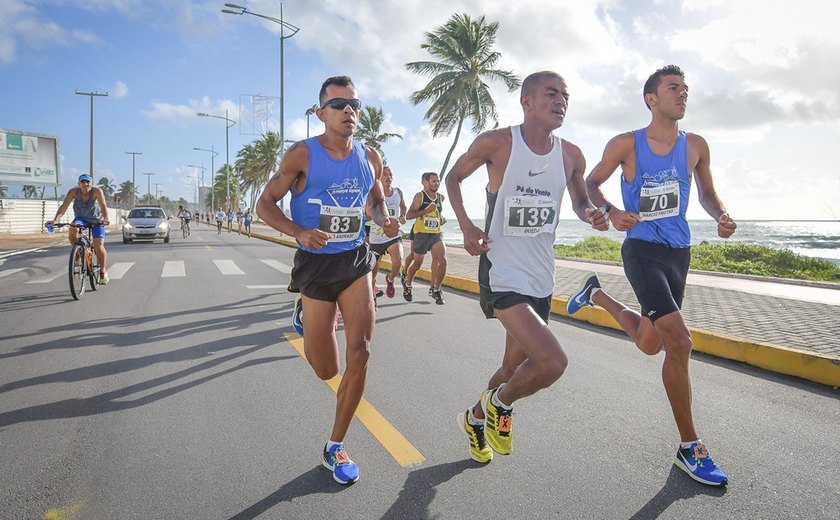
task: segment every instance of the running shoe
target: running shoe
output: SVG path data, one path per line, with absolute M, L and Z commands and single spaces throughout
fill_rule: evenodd
M 299 295 L 296 300 L 292 317 L 292 324 L 295 331 L 301 336 L 303 336 L 304 332 L 302 320 L 303 316 L 302 298 Z
M 704 444 L 698 441 L 694 443 L 688 448 L 679 448 L 676 455 L 675 465 L 684 471 L 693 479 L 704 484 L 712 486 L 720 486 L 728 484 L 728 478 L 724 471 L 718 467 L 709 454 Z
M 385 293 L 388 298 L 393 298 L 395 295 L 395 291 L 394 282 L 392 278 L 389 273 L 385 275 L 386 289 Z
M 357 465 L 349 459 L 343 444 L 338 444 L 327 450 L 326 444 L 323 453 L 323 466 L 332 471 L 334 480 L 340 484 L 345 485 L 349 485 L 355 483 L 359 477 L 359 470 Z
M 109 282 L 109 277 L 107 273 L 100 273 L 99 284 L 100 285 L 107 285 Z
M 484 425 L 473 425 L 468 421 L 469 411 L 460 413 L 457 417 L 458 427 L 463 431 L 469 440 L 470 446 L 470 457 L 474 460 L 485 465 L 493 459 L 493 451 L 487 444 L 484 433 Z
M 483 392 L 481 396 L 481 403 L 485 413 L 485 433 L 487 442 L 494 451 L 501 455 L 509 455 L 512 451 L 512 434 L 511 430 L 512 420 L 512 409 L 508 409 L 495 406 L 492 402 L 492 397 L 498 392 L 498 388 L 493 388 Z
M 431 285 L 428 290 L 428 295 L 431 297 L 435 296 L 434 295 L 434 289 Z
M 402 277 L 401 281 L 403 288 L 403 296 L 406 302 L 411 302 L 413 298 L 412 295 L 412 287 L 407 285 L 404 277 L 403 279 Z
M 442 293 L 440 289 L 437 289 L 432 291 L 432 296 L 435 301 L 436 305 L 443 305 L 446 303 L 445 302 L 442 297 Z
M 384 295 L 384 293 L 382 289 L 374 285 L 373 288 L 373 292 L 375 299 Z
M 584 275 L 579 288 L 568 299 L 566 309 L 569 314 L 573 314 L 577 312 L 585 306 L 594 306 L 591 300 L 591 293 L 594 288 L 600 288 L 601 286 L 596 273 L 591 272 Z

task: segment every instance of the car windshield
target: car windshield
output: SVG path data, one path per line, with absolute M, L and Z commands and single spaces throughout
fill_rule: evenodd
M 155 209 L 151 208 L 147 209 L 133 209 L 129 214 L 128 218 L 140 218 L 159 219 L 164 218 L 163 210 L 159 209 Z

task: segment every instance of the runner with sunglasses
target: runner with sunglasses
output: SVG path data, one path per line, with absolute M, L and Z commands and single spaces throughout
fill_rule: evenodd
M 105 226 L 110 224 L 108 210 L 103 192 L 100 188 L 92 186 L 92 177 L 87 174 L 81 174 L 78 179 L 78 186 L 69 190 L 63 202 L 56 212 L 54 219 L 46 224 L 54 224 L 61 219 L 72 202 L 74 213 L 73 224 L 80 224 L 81 228 L 73 226 L 69 227 L 68 240 L 72 247 L 77 241 L 79 230 L 88 224 L 95 224 L 91 229 L 91 235 L 93 239 L 93 247 L 100 267 L 99 278 L 99 285 L 106 285 L 109 281 L 106 266 L 107 253 L 105 247 Z
M 295 255 L 289 292 L 300 292 L 293 315 L 293 326 L 303 336 L 305 357 L 320 379 L 329 380 L 339 372 L 339 350 L 334 328 L 336 308 L 343 314 L 346 349 L 345 371 L 337 391 L 337 402 L 331 434 L 323 449 L 323 465 L 332 471 L 334 480 L 342 484 L 352 484 L 359 479 L 359 468 L 347 455 L 343 442 L 351 421 L 360 402 L 366 385 L 369 348 L 374 328 L 374 305 L 370 272 L 375 259 L 365 244 L 364 228 L 366 204 L 374 222 L 391 238 L 399 233 L 399 221 L 388 216 L 381 182 L 382 160 L 377 151 L 352 138 L 358 122 L 361 106 L 352 80 L 346 76 L 329 77 L 321 87 L 316 115 L 326 126 L 323 134 L 297 142 L 284 154 L 279 171 L 272 177 L 257 204 L 257 212 L 269 226 L 296 239 L 299 248 Z M 285 216 L 276 204 L 291 191 L 291 219 Z

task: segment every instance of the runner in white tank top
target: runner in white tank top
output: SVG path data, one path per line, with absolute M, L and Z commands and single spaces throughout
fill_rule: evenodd
M 568 105 L 568 90 L 562 77 L 552 72 L 537 72 L 523 81 L 520 101 L 524 112 L 524 122 L 520 126 L 489 131 L 478 136 L 465 154 L 458 159 L 446 178 L 447 191 L 464 237 L 465 249 L 472 255 L 482 255 L 479 268 L 480 302 L 486 316 L 498 318 L 506 330 L 505 349 L 501 366 L 492 376 L 478 403 L 459 415 L 458 422 L 470 442 L 470 457 L 480 462 L 490 462 L 494 452 L 504 456 L 512 452 L 512 404 L 554 383 L 564 372 L 568 361 L 562 347 L 547 325 L 553 289 L 554 261 L 552 246 L 564 187 L 568 187 L 572 205 L 577 216 L 597 229 L 608 229 L 605 215 L 588 201 L 583 182 L 585 159 L 577 146 L 552 134 L 563 123 Z M 476 227 L 467 214 L 463 202 L 461 183 L 483 165 L 487 166 L 488 229 L 484 231 Z
M 561 139 L 550 133 L 551 149 L 547 154 L 542 155 L 532 152 L 522 139 L 520 126 L 510 127 L 512 142 L 509 160 L 498 192 L 494 194 L 487 192 L 487 207 L 486 211 L 487 233 L 494 246 L 480 258 L 479 282 L 493 292 L 510 291 L 541 298 L 552 295 L 554 286 L 554 258 L 553 245 L 560 207 L 566 185 L 566 173 L 564 167 Z

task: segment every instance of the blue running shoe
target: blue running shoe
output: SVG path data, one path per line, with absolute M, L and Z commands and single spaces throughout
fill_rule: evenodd
M 591 306 L 595 305 L 591 301 L 591 293 L 594 288 L 600 288 L 601 286 L 596 273 L 592 272 L 585 274 L 580 286 L 568 299 L 566 309 L 569 314 L 573 314 L 577 312 L 585 306 Z
M 332 471 L 334 480 L 340 484 L 345 485 L 349 485 L 355 483 L 359 477 L 359 470 L 357 465 L 349 459 L 343 444 L 336 444 L 328 451 L 325 444 L 323 455 L 323 466 Z
M 295 305 L 292 317 L 292 324 L 295 331 L 302 337 L 304 333 L 302 320 L 303 314 L 302 299 L 299 295 L 295 301 Z
M 722 469 L 720 469 L 710 456 L 704 444 L 698 441 L 694 443 L 688 448 L 679 448 L 676 455 L 675 465 L 684 471 L 693 479 L 704 484 L 714 486 L 720 486 L 728 484 L 728 478 Z

